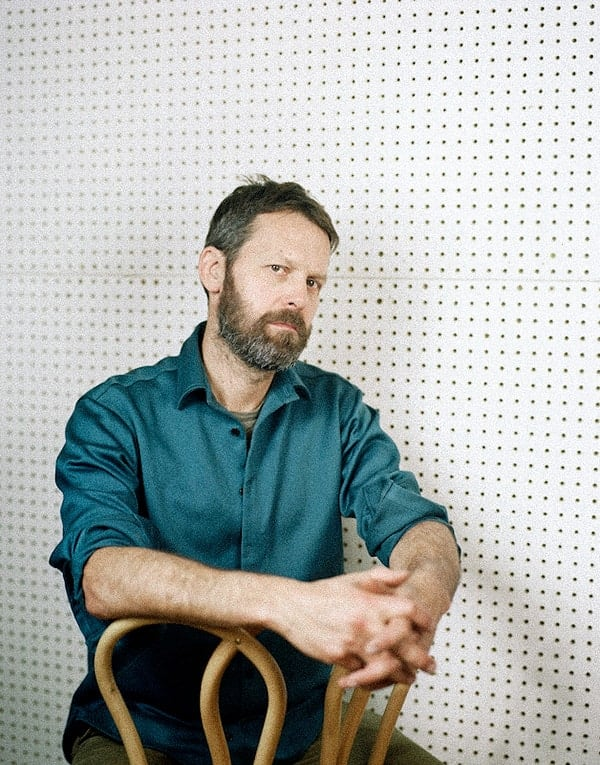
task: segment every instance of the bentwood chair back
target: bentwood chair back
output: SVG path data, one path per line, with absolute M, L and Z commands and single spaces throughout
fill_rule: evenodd
M 199 694 L 200 714 L 213 765 L 232 765 L 219 709 L 219 692 L 222 678 L 235 655 L 240 651 L 254 665 L 261 675 L 267 688 L 268 702 L 265 718 L 253 765 L 272 765 L 285 719 L 287 695 L 284 679 L 278 664 L 266 648 L 243 628 L 222 628 L 203 626 L 199 628 L 221 639 L 207 664 L 202 679 Z M 116 682 L 112 667 L 113 651 L 120 639 L 133 630 L 165 622 L 163 620 L 134 618 L 115 620 L 105 630 L 98 644 L 95 657 L 95 672 L 99 688 L 121 737 L 131 765 L 148 765 L 139 735 Z M 354 689 L 348 703 L 344 704 L 345 695 L 338 682 L 345 672 L 341 667 L 334 667 L 326 692 L 320 765 L 346 765 L 363 714 L 371 694 L 364 689 Z M 409 688 L 404 685 L 396 685 L 392 689 L 371 754 L 368 765 L 383 765 L 391 736 Z
M 342 667 L 334 666 L 327 688 L 324 705 L 324 717 L 321 747 L 320 765 L 347 765 L 360 723 L 371 695 L 369 691 L 363 688 L 353 688 L 348 703 L 344 704 L 345 691 L 340 688 L 338 680 L 347 672 Z M 367 765 L 383 765 L 394 728 L 409 690 L 410 686 L 402 684 L 392 686 Z

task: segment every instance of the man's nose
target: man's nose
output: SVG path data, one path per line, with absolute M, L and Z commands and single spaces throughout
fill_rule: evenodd
M 299 279 L 290 279 L 286 285 L 285 300 L 288 307 L 294 307 L 297 309 L 301 309 L 305 307 L 307 300 L 308 289 L 304 278 Z

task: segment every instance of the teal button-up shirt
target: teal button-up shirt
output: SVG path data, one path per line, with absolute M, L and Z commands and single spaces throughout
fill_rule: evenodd
M 63 572 L 70 603 L 88 646 L 90 666 L 104 624 L 85 611 L 81 573 L 92 552 L 104 546 L 138 546 L 170 551 L 217 567 L 269 573 L 309 581 L 343 572 L 341 516 L 353 517 L 370 553 L 385 562 L 399 538 L 413 525 L 424 520 L 448 521 L 445 509 L 421 496 L 413 474 L 399 470 L 399 454 L 392 440 L 380 429 L 377 413 L 362 401 L 361 391 L 341 377 L 301 362 L 274 378 L 248 444 L 241 424 L 214 399 L 202 364 L 200 346 L 204 325 L 200 325 L 184 344 L 179 355 L 107 380 L 79 399 L 66 431 L 66 442 L 57 460 L 57 484 L 63 494 L 62 514 L 64 537 L 51 556 L 51 564 Z M 197 690 L 203 662 L 212 640 L 181 626 L 153 627 L 124 641 L 114 662 L 144 744 L 167 753 L 183 764 L 209 761 L 199 723 Z M 288 713 L 277 762 L 293 761 L 310 745 L 320 730 L 322 698 L 329 669 L 301 654 L 276 634 L 264 632 L 261 638 L 278 660 L 288 685 Z M 239 660 L 230 672 L 223 696 L 224 714 L 236 764 L 249 761 L 261 726 L 265 699 L 260 680 Z M 90 671 L 74 696 L 64 740 L 67 753 L 81 723 L 117 737 Z

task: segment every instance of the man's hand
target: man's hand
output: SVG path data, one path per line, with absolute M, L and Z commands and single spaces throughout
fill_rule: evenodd
M 416 592 L 411 588 L 409 572 L 397 572 L 405 575 L 405 581 L 397 587 L 394 596 L 399 602 L 403 602 L 407 610 L 406 615 L 393 618 L 382 626 L 378 634 L 365 646 L 367 654 L 362 666 L 344 677 L 340 683 L 345 687 L 361 686 L 373 691 L 394 683 L 412 684 L 419 670 L 433 675 L 436 670 L 436 662 L 430 652 L 438 619 L 419 601 Z
M 283 622 L 276 620 L 271 626 L 302 651 L 325 662 L 339 664 L 351 671 L 341 680 L 344 687 L 360 686 L 373 690 L 398 682 L 410 684 L 414 681 L 419 670 L 434 674 L 437 666 L 430 652 L 437 626 L 443 614 L 448 610 L 459 580 L 460 568 L 457 548 L 452 533 L 445 525 L 434 522 L 423 522 L 410 529 L 396 545 L 390 558 L 390 568 L 376 567 L 366 572 L 344 575 L 311 583 L 296 583 L 289 591 L 276 594 L 278 604 L 283 609 Z
M 300 650 L 327 663 L 338 664 L 350 670 L 341 683 L 346 687 L 359 685 L 371 689 L 378 689 L 397 682 L 412 683 L 418 670 L 435 672 L 435 662 L 429 653 L 436 624 L 433 615 L 419 603 L 409 583 L 410 574 L 405 571 L 393 571 L 379 566 L 368 571 L 335 577 L 310 583 L 298 583 L 278 602 L 287 604 L 285 611 L 285 624 L 272 625 Z
M 425 521 L 411 528 L 398 542 L 390 557 L 390 567 L 395 571 L 404 573 L 404 581 L 397 587 L 396 596 L 406 602 L 414 604 L 419 614 L 424 614 L 425 618 L 414 618 L 409 614 L 403 619 L 390 621 L 368 647 L 373 653 L 371 661 L 365 662 L 365 666 L 344 678 L 343 684 L 347 686 L 360 685 L 373 689 L 380 687 L 388 676 L 394 682 L 412 683 L 418 670 L 434 673 L 436 668 L 435 661 L 429 653 L 439 621 L 449 608 L 460 577 L 460 565 L 458 549 L 451 531 L 443 524 Z

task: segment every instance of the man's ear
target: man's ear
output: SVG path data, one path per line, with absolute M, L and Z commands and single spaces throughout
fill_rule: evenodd
M 200 252 L 198 263 L 198 273 L 201 283 L 209 294 L 217 294 L 221 292 L 226 270 L 226 257 L 222 251 L 213 246 L 207 246 Z

